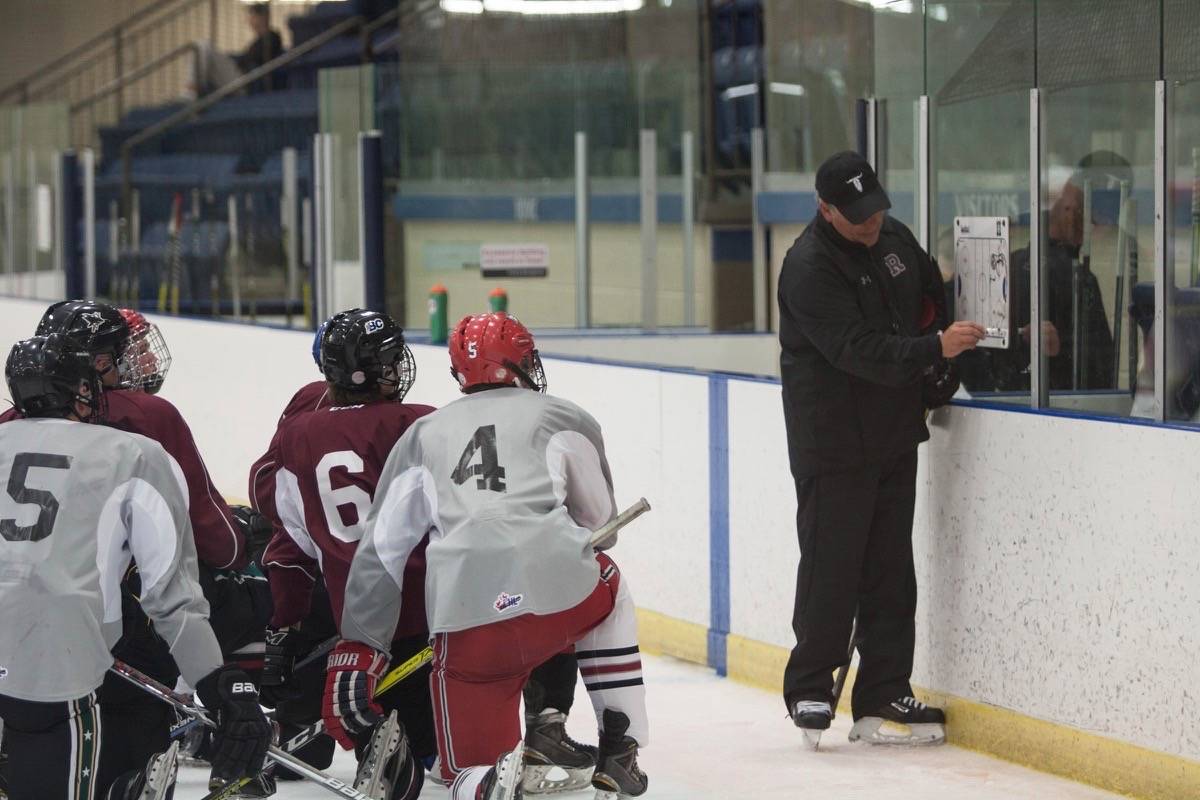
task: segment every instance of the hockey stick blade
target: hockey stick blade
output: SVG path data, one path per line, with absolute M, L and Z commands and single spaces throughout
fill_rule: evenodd
M 110 670 L 127 681 L 174 707 L 182 713 L 200 720 L 209 727 L 216 728 L 216 725 L 207 714 L 188 699 L 176 693 L 160 682 L 118 660 L 110 666 Z M 354 800 L 374 800 L 367 795 L 356 790 L 350 785 L 311 767 L 304 762 L 275 746 L 268 748 L 268 757 L 285 767 L 336 795 Z
M 595 546 L 611 536 L 637 518 L 652 508 L 646 499 L 642 497 L 626 510 L 594 532 L 590 540 L 591 545 Z

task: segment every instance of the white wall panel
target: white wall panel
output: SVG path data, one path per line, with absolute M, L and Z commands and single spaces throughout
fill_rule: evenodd
M 788 461 L 780 386 L 767 382 L 729 381 L 730 576 L 731 633 L 788 648 L 794 644 L 791 622 L 799 550 L 795 528 L 795 494 Z

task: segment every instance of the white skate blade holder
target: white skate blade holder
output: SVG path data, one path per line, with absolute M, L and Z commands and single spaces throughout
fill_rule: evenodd
M 863 742 L 875 745 L 906 746 L 926 746 L 943 744 L 945 740 L 945 729 L 942 723 L 922 723 L 906 724 L 893 722 L 879 717 L 863 717 L 854 723 L 849 735 L 850 742 Z
M 816 752 L 819 748 L 822 735 L 825 731 L 821 729 L 805 728 L 801 728 L 804 741 L 805 749 L 812 752 Z
M 390 794 L 391 790 L 386 773 L 389 760 L 401 746 L 402 730 L 396 710 L 392 710 L 384 721 L 376 728 L 366 755 L 357 775 L 354 788 L 374 798 L 387 798 Z
M 524 740 L 519 740 L 512 751 L 504 758 L 503 766 L 497 777 L 497 787 L 500 791 L 489 800 L 514 800 L 518 795 L 518 790 L 522 784 L 524 761 Z
M 594 767 L 584 769 L 568 768 L 553 764 L 527 764 L 523 767 L 522 790 L 524 794 L 533 795 L 558 793 L 579 790 L 590 786 Z
M 166 751 L 155 758 L 153 766 L 149 770 L 145 777 L 143 788 L 139 796 L 139 800 L 165 800 L 174 785 L 178 768 L 178 755 L 180 747 L 179 740 L 174 740 Z

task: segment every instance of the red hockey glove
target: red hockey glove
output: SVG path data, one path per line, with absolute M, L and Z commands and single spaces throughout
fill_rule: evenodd
M 388 656 L 361 642 L 341 640 L 328 657 L 325 689 L 322 705 L 322 715 L 327 733 L 345 749 L 354 749 L 353 735 L 370 727 L 382 717 L 382 708 L 372 701 L 376 685 L 387 665 Z

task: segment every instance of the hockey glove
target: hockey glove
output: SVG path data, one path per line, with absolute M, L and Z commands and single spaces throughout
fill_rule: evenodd
M 922 385 L 922 400 L 926 409 L 934 409 L 948 404 L 960 386 L 960 381 L 954 360 L 943 358 L 936 364 L 928 369 L 923 376 Z
M 228 782 L 260 773 L 273 736 L 273 729 L 259 706 L 257 689 L 245 673 L 233 666 L 227 665 L 214 670 L 197 684 L 196 691 L 206 708 L 215 713 L 216 728 L 210 760 L 213 779 Z
M 273 530 L 271 521 L 263 515 L 248 506 L 231 506 L 230 510 L 244 537 L 250 560 L 256 564 L 261 564 L 262 555 L 271 539 Z
M 276 707 L 279 702 L 297 697 L 299 693 L 287 685 L 291 678 L 296 655 L 301 645 L 301 635 L 294 629 L 287 626 L 277 628 L 268 624 L 265 633 L 265 646 L 263 668 L 260 682 L 262 690 L 262 703 L 269 707 Z
M 325 689 L 322 705 L 322 714 L 327 734 L 348 750 L 355 746 L 354 735 L 373 726 L 382 716 L 382 708 L 372 701 L 376 686 L 387 665 L 388 656 L 361 642 L 341 640 L 328 657 Z

